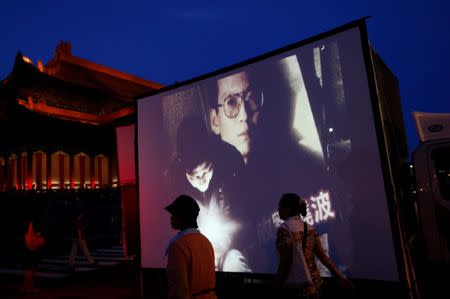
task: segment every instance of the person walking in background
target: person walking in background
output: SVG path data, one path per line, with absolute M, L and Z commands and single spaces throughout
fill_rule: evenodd
M 25 251 L 24 266 L 25 272 L 24 281 L 22 289 L 22 292 L 26 294 L 33 293 L 37 292 L 38 290 L 35 286 L 35 274 L 37 266 L 42 254 L 42 250 L 45 245 L 45 239 L 43 235 L 39 226 L 35 220 L 30 220 L 28 224 L 27 230 L 25 234 Z
M 75 271 L 75 258 L 77 255 L 78 249 L 79 247 L 90 264 L 95 266 L 96 262 L 92 256 L 89 249 L 87 245 L 86 239 L 84 222 L 86 214 L 84 210 L 79 210 L 75 217 L 74 226 L 75 230 L 72 243 L 72 247 L 69 259 L 69 271 Z
M 166 251 L 167 261 L 168 295 L 168 299 L 186 299 L 190 298 L 207 299 L 217 299 L 215 292 L 215 267 L 214 250 L 209 240 L 198 230 L 197 219 L 200 209 L 198 204 L 192 197 L 185 195 L 181 195 L 175 199 L 175 201 L 165 208 L 171 215 L 171 224 L 172 228 L 179 231 L 170 241 Z
M 278 297 L 283 298 L 298 298 L 301 296 L 308 298 L 320 298 L 322 279 L 318 268 L 315 261 L 315 256 L 330 270 L 332 274 L 338 278 L 341 286 L 352 288 L 352 282 L 345 278 L 332 261 L 326 254 L 320 242 L 320 238 L 314 228 L 302 220 L 300 216 L 301 214 L 304 218 L 307 214 L 307 206 L 306 201 L 300 198 L 297 194 L 291 193 L 285 193 L 279 201 L 278 211 L 280 218 L 285 221 L 280 225 L 277 234 L 277 239 L 276 244 L 279 255 L 279 265 L 275 280 L 275 284 L 280 292 Z

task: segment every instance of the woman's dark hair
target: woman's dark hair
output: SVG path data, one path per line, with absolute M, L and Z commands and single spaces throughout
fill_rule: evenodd
M 299 214 L 303 216 L 304 218 L 307 214 L 307 209 L 306 201 L 301 198 L 301 197 L 294 193 L 284 193 L 280 199 L 279 203 L 280 207 L 288 208 L 291 209 L 294 214 L 299 215 Z

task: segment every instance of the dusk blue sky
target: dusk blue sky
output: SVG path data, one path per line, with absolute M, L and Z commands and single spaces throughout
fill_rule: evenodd
M 411 116 L 411 111 L 436 112 L 450 112 L 450 97 L 448 93 L 450 74 L 450 1 L 440 0 L 425 1 L 383 0 L 371 1 L 325 0 L 319 1 L 287 0 L 267 1 L 99 1 L 18 1 L 2 0 L 0 7 L 0 26 L 2 33 L 0 41 L 0 79 L 4 79 L 11 71 L 16 54 L 20 51 L 35 62 L 39 59 L 46 63 L 54 54 L 54 50 L 59 41 L 72 42 L 72 54 L 150 80 L 167 85 L 178 81 L 182 81 L 242 61 L 321 33 L 365 16 L 372 16 L 367 21 L 369 37 L 372 45 L 399 80 L 410 153 L 417 145 L 416 129 Z

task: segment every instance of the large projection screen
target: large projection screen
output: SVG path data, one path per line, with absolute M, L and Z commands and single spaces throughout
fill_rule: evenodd
M 361 28 L 356 26 L 336 31 L 331 35 L 304 43 L 297 47 L 220 71 L 140 99 L 137 105 L 138 170 L 141 252 L 141 267 L 146 268 L 163 268 L 166 264 L 164 254 L 168 241 L 177 233 L 170 228 L 170 216 L 164 209 L 177 195 L 186 194 L 193 196 L 201 207 L 198 223 L 200 231 L 209 238 L 215 250 L 217 271 L 232 272 L 274 273 L 278 264 L 275 243 L 277 229 L 281 222 L 277 213 L 278 200 L 283 193 L 294 192 L 307 199 L 309 213 L 304 220 L 315 227 L 327 252 L 348 277 L 389 281 L 399 280 L 384 180 L 361 35 Z M 329 271 L 319 265 L 322 276 L 330 276 Z

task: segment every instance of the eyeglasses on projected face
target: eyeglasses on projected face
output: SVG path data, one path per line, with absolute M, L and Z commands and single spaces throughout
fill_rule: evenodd
M 262 91 L 258 91 L 253 89 L 249 89 L 237 94 L 230 95 L 224 99 L 223 104 L 218 104 L 217 107 L 222 107 L 224 111 L 225 116 L 229 118 L 236 118 L 240 111 L 243 102 L 245 101 L 250 109 L 251 112 L 258 112 L 264 104 L 264 96 Z

